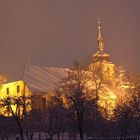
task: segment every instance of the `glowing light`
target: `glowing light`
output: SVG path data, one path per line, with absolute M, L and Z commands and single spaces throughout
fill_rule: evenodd
M 29 89 L 25 83 L 23 83 L 25 82 L 21 80 L 21 81 L 12 82 L 10 83 L 2 84 L 0 90 L 0 100 L 7 99 L 7 97 L 10 97 L 16 99 L 17 97 L 17 99 L 23 96 L 24 95 L 25 97 L 29 97 L 31 94 L 30 90 Z M 0 110 L 0 114 L 5 116 L 9 116 L 12 114 L 8 113 L 7 107 L 9 106 L 5 107 L 7 106 L 3 107 L 1 107 Z M 16 103 L 15 105 L 11 105 L 11 107 L 14 113 L 16 113 L 17 107 Z M 26 109 L 28 111 L 32 110 L 31 109 L 31 105 L 29 106 L 27 106 Z M 31 99 L 27 99 L 26 102 L 26 103 L 30 103 L 31 101 Z M 23 110 L 22 107 L 20 107 L 19 112 L 21 112 Z M 0 104 L 2 104 L 1 102 Z

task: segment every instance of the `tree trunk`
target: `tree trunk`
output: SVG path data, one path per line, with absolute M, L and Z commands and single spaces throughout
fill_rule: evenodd
M 53 140 L 53 134 L 50 134 L 50 140 Z
M 33 140 L 33 133 L 31 133 L 30 136 L 30 140 Z
M 20 132 L 20 136 L 21 140 L 24 140 L 23 130 L 20 126 L 19 130 Z
M 18 120 L 17 121 L 19 129 L 20 137 L 21 140 L 24 140 L 23 130 L 21 122 Z
M 78 123 L 78 127 L 80 136 L 80 140 L 84 140 L 83 131 L 83 113 L 81 111 L 77 111 L 77 115 Z
M 39 136 L 38 134 L 39 137 L 39 140 L 41 140 L 41 134 L 39 132 Z
M 24 140 L 24 136 L 23 131 L 22 122 L 19 117 L 15 116 L 13 112 L 12 115 L 13 113 L 13 117 L 17 123 L 19 131 L 20 136 L 20 140 Z
M 57 134 L 58 140 L 60 140 L 60 133 L 58 131 L 58 136 Z
M 81 127 L 79 127 L 80 140 L 84 140 L 83 132 L 83 128 Z

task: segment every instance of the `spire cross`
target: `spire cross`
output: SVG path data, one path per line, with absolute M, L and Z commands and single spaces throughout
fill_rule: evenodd
M 99 17 L 98 20 L 98 31 L 99 35 L 98 33 L 98 38 L 102 38 L 101 33 L 101 22 Z
M 98 21 L 99 26 L 101 22 L 99 16 L 98 19 L 97 18 Z
M 101 24 L 100 26 L 101 22 L 99 17 L 98 20 L 98 40 L 97 38 L 98 43 L 98 47 L 99 51 L 100 51 L 104 50 L 103 43 L 103 41 L 101 33 Z

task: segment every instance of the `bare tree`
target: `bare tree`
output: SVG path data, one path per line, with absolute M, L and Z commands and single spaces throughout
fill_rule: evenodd
M 37 125 L 38 131 L 42 131 L 48 134 L 45 136 L 50 138 L 50 140 L 54 139 L 53 138 L 53 135 L 56 134 L 58 134 L 58 140 L 59 138 L 59 133 L 61 132 L 63 124 L 63 115 L 62 111 L 63 109 L 62 104 L 58 95 L 54 93 L 55 94 L 49 94 L 48 92 L 48 94 L 44 96 L 46 97 L 42 97 L 45 98 L 46 102 L 44 105 L 44 108 L 41 110 L 35 110 L 33 111 L 34 117 L 32 118 L 38 122 L 38 127 Z
M 137 131 L 136 133 L 139 134 L 140 132 L 140 120 L 139 122 L 140 118 L 140 75 L 135 73 L 129 72 L 127 72 L 126 79 L 130 84 L 130 88 L 127 89 L 129 90 L 127 90 L 129 94 L 129 101 L 130 99 L 129 103 L 131 107 L 131 112 L 133 115 L 133 125 L 134 123 Z
M 78 63 L 75 63 L 75 64 L 71 69 L 67 71 L 68 75 L 67 77 L 63 79 L 60 85 L 62 85 L 59 87 L 60 91 L 58 91 L 62 94 L 61 97 L 63 100 L 64 106 L 66 110 L 65 111 L 66 116 L 67 116 L 72 119 L 75 123 L 75 124 L 78 128 L 79 133 L 80 137 L 80 140 L 83 140 L 84 138 L 84 131 L 86 119 L 88 118 L 88 112 L 90 109 L 91 102 L 88 97 L 87 81 L 87 75 L 86 71 L 82 69 Z
M 140 122 L 139 124 L 140 116 L 140 76 L 138 74 L 130 72 L 131 71 L 126 70 L 124 73 L 123 78 L 124 85 L 122 86 L 125 86 L 125 96 L 122 96 L 123 98 L 120 97 L 120 98 L 115 109 L 115 119 L 116 123 L 118 126 L 118 131 L 120 132 L 119 136 L 120 135 L 125 137 L 129 135 L 134 135 L 139 134 Z M 137 129 L 137 133 L 136 131 Z
M 3 108 L 3 114 L 8 117 L 8 116 L 13 118 L 17 124 L 18 127 L 21 140 L 24 140 L 24 130 L 23 125 L 24 121 L 30 112 L 29 112 L 31 109 L 31 97 L 29 96 L 25 96 L 24 95 L 20 96 L 10 97 L 8 96 L 0 100 L 1 105 L 0 103 L 2 110 Z
M 15 126 L 16 125 L 14 120 L 13 122 L 13 118 L 9 117 L 6 117 L 1 115 L 0 118 L 0 136 L 1 140 L 5 139 L 8 140 L 9 140 L 11 135 L 15 134 L 15 133 L 17 130 Z

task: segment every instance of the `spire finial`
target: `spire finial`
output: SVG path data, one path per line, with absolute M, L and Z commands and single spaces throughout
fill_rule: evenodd
M 104 50 L 103 43 L 103 39 L 101 33 L 101 22 L 99 17 L 98 19 L 98 40 L 97 38 L 98 44 L 98 50 L 100 51 Z
M 98 21 L 98 39 L 101 39 L 102 38 L 101 31 L 101 22 L 99 17 L 97 23 Z

